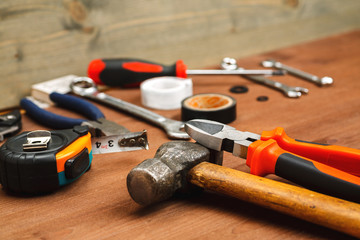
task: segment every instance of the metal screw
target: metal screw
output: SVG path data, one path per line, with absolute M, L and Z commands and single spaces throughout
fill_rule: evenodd
M 122 139 L 120 140 L 119 141 L 119 145 L 121 146 L 125 146 L 127 143 L 126 139 Z
M 135 145 L 136 141 L 135 139 L 130 139 L 129 142 L 130 147 L 131 146 Z
M 139 138 L 138 140 L 139 144 L 144 145 L 145 143 L 145 139 L 143 138 Z

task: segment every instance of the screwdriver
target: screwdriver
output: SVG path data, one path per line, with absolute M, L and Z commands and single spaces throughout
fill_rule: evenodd
M 109 86 L 117 86 L 134 87 L 139 85 L 143 81 L 150 78 L 165 76 L 174 76 L 182 78 L 186 78 L 189 75 L 284 75 L 284 70 L 271 70 L 267 69 L 251 70 L 238 69 L 230 70 L 188 70 L 187 67 L 182 60 L 178 60 L 175 64 L 168 66 L 143 60 L 124 58 L 120 59 L 96 59 L 91 61 L 88 67 L 88 76 L 94 80 L 97 84 L 101 84 Z

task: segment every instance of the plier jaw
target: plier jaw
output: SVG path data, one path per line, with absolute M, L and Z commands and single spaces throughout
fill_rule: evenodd
M 185 131 L 194 139 L 199 143 L 211 149 L 219 151 L 224 151 L 231 152 L 235 156 L 243 158 L 246 158 L 247 154 L 247 150 L 250 144 L 259 139 L 260 139 L 260 135 L 249 132 L 245 132 L 239 131 L 232 127 L 228 125 L 213 121 L 202 119 L 189 120 L 185 125 Z

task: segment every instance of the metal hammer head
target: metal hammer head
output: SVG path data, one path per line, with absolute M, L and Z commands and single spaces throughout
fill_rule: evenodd
M 186 177 L 189 170 L 196 165 L 204 161 L 210 161 L 212 156 L 215 155 L 217 163 L 221 163 L 222 157 L 222 152 L 215 154 L 210 155 L 210 150 L 196 143 L 181 141 L 171 141 L 160 146 L 155 155 L 154 158 L 148 159 L 144 161 L 131 170 L 127 177 L 127 182 L 128 192 L 134 201 L 142 205 L 147 205 L 170 198 L 175 192 L 186 192 L 189 187 Z

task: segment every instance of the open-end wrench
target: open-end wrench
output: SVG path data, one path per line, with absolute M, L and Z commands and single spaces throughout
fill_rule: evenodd
M 308 93 L 308 89 L 301 87 L 292 87 L 273 80 L 265 78 L 266 77 L 260 76 L 254 76 L 247 75 L 243 76 L 257 83 L 265 85 L 273 88 L 282 92 L 288 97 L 292 98 L 296 98 L 300 97 L 303 93 Z M 228 58 L 224 58 L 220 66 L 224 69 L 237 69 L 239 68 L 235 59 L 234 58 L 230 58 L 226 57 Z
M 73 79 L 70 87 L 75 94 L 92 99 L 111 106 L 145 120 L 149 121 L 149 122 L 162 128 L 166 133 L 169 138 L 174 139 L 188 139 L 190 138 L 188 134 L 182 130 L 184 126 L 183 122 L 170 119 L 150 111 L 146 109 L 122 100 L 108 95 L 98 90 L 93 80 L 87 77 L 78 77 Z
M 280 62 L 273 60 L 265 60 L 260 64 L 264 67 L 273 67 L 277 69 L 284 70 L 293 75 L 304 79 L 314 83 L 320 86 L 329 85 L 333 84 L 333 79 L 330 77 L 326 76 L 321 78 L 317 76 L 305 72 L 283 64 Z

